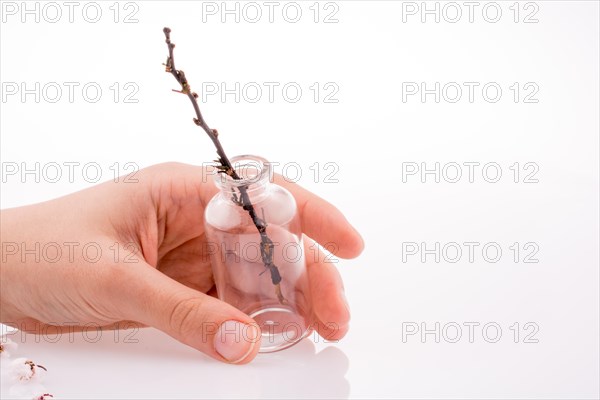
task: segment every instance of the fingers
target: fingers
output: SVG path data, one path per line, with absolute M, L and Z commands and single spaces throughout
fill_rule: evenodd
M 340 211 L 336 207 L 314 194 L 296 184 L 288 182 L 280 175 L 275 175 L 274 182 L 284 187 L 292 193 L 296 200 L 302 223 L 303 232 L 325 247 L 330 251 L 338 256 L 345 258 L 353 258 L 359 255 L 362 251 L 364 247 L 364 242 L 362 238 L 355 228 L 351 225 Z
M 179 228 L 175 237 L 165 236 L 162 247 L 165 252 L 172 249 L 199 234 L 202 230 L 202 224 L 197 221 L 202 218 L 197 209 L 206 205 L 210 200 L 217 190 L 211 179 L 212 172 L 209 167 L 204 168 L 182 164 L 169 164 L 152 167 L 147 172 L 149 178 L 163 183 L 154 186 L 158 188 L 153 195 L 158 208 L 157 213 L 173 226 L 177 225 Z M 290 191 L 296 200 L 302 223 L 303 232 L 317 241 L 338 256 L 345 258 L 352 258 L 358 256 L 364 248 L 364 242 L 359 234 L 336 207 L 307 190 L 296 184 L 287 181 L 280 175 L 274 174 L 274 182 Z M 140 178 L 145 174 L 140 174 Z
M 171 279 L 160 272 L 146 265 L 142 265 L 133 272 L 128 273 L 130 280 L 128 285 L 126 318 L 133 319 L 161 330 L 183 343 L 192 347 L 218 360 L 236 364 L 245 364 L 255 357 L 260 347 L 260 330 L 254 321 L 245 314 L 220 300 L 187 287 Z
M 334 263 L 325 261 L 325 254 L 319 251 L 313 259 L 314 252 L 308 252 L 309 247 L 312 243 L 311 239 L 305 238 L 305 245 L 307 257 L 307 263 L 310 291 L 313 302 L 314 312 L 317 319 L 315 328 L 322 337 L 328 340 L 340 340 L 347 332 L 349 327 L 350 315 L 349 307 L 345 298 L 344 290 L 342 280 L 340 275 L 336 268 Z

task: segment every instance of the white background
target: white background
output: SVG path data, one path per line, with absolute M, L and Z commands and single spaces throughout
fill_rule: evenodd
M 359 259 L 339 262 L 353 315 L 349 335 L 336 345 L 306 341 L 287 351 L 261 356 L 245 367 L 218 364 L 155 330 L 139 331 L 134 344 L 106 333 L 98 343 L 88 343 L 79 335 L 52 343 L 42 338 L 13 336 L 20 344 L 19 351 L 49 368 L 46 385 L 57 398 L 274 397 L 399 398 L 444 397 L 597 398 L 599 394 L 598 154 L 599 150 L 599 4 L 594 1 L 540 1 L 516 4 L 520 12 L 516 23 L 513 2 L 496 2 L 503 15 L 494 24 L 495 9 L 480 1 L 469 23 L 468 7 L 458 1 L 463 18 L 451 24 L 455 11 L 439 2 L 440 22 L 432 15 L 408 15 L 413 3 L 386 1 L 338 1 L 332 5 L 319 4 L 319 23 L 314 23 L 314 1 L 298 2 L 303 12 L 299 22 L 289 23 L 282 17 L 283 2 L 275 10 L 273 24 L 268 21 L 268 8 L 258 1 L 264 16 L 256 23 L 204 14 L 202 2 L 135 1 L 134 6 L 119 5 L 118 24 L 110 2 L 99 2 L 103 13 L 97 24 L 82 18 L 82 1 L 70 24 L 65 5 L 61 21 L 50 23 L 43 17 L 2 14 L 0 66 L 3 95 L 1 106 L 2 209 L 54 198 L 92 185 L 93 174 L 83 175 L 81 166 L 95 161 L 103 168 L 102 180 L 113 179 L 112 165 L 130 162 L 142 167 L 166 161 L 202 164 L 215 158 L 210 140 L 192 123 L 193 111 L 186 97 L 170 92 L 178 86 L 161 64 L 167 58 L 162 26 L 173 28 L 177 66 L 185 71 L 194 90 L 201 91 L 202 82 L 247 83 L 279 82 L 272 104 L 265 89 L 258 103 L 213 95 L 201 107 L 210 125 L 218 129 L 228 154 L 257 154 L 282 164 L 297 162 L 303 174 L 299 182 L 338 206 L 363 234 L 367 247 Z M 465 246 L 460 261 L 451 263 L 452 252 L 435 262 L 434 255 L 406 255 L 406 242 L 426 245 L 479 242 L 471 263 Z M 35 163 L 81 162 L 71 183 L 65 174 L 56 184 L 36 175 L 5 174 L 11 166 L 34 168 Z M 77 82 L 72 104 L 65 85 L 59 102 L 50 103 L 56 92 L 42 93 L 38 104 L 33 96 L 6 95 L 7 85 Z M 431 93 L 422 101 L 419 94 L 403 99 L 405 82 L 425 83 L 429 89 L 456 81 L 464 90 L 458 103 L 447 102 L 456 92 L 442 93 L 438 104 Z M 463 176 L 457 183 L 449 183 L 456 171 L 448 169 L 437 184 L 432 174 L 403 176 L 409 162 L 432 167 L 461 164 Z M 104 91 L 96 104 L 82 98 L 81 86 L 95 81 Z M 282 98 L 281 86 L 295 81 L 304 91 L 295 104 Z M 498 262 L 487 262 L 480 251 L 485 243 L 496 243 L 503 252 Z M 491 82 L 500 85 L 503 95 L 494 103 L 483 98 L 481 88 Z M 495 174 L 482 175 L 482 165 L 497 162 L 503 174 L 497 183 L 488 182 Z M 439 322 L 439 344 L 434 334 L 406 336 L 408 326 L 434 330 Z M 324 103 L 324 83 L 337 84 L 336 103 Z M 127 82 L 137 84 L 136 103 L 124 103 Z M 527 163 L 535 163 L 537 183 L 524 183 Z M 494 343 L 495 330 L 481 331 L 487 323 L 501 327 L 503 335 Z M 471 184 L 465 162 L 480 162 Z M 471 103 L 464 82 L 479 82 Z M 309 87 L 317 81 L 322 86 L 318 103 Z M 116 104 L 110 87 L 117 81 L 121 90 Z M 124 23 L 123 18 L 133 10 L 138 23 Z M 462 336 L 454 343 L 454 323 L 462 327 Z M 517 161 L 521 170 L 517 184 L 511 166 Z M 517 241 L 520 247 L 517 263 L 510 247 Z M 523 262 L 533 248 L 538 263 Z M 466 324 L 477 323 L 471 343 Z M 534 104 L 523 100 L 537 86 Z M 337 23 L 322 22 L 334 10 Z M 332 170 L 337 184 L 323 179 Z M 518 81 L 520 98 L 509 88 Z M 319 177 L 309 168 L 319 162 Z M 523 23 L 530 13 L 537 23 Z M 329 161 L 340 168 L 324 170 Z M 515 322 L 520 334 L 515 344 Z

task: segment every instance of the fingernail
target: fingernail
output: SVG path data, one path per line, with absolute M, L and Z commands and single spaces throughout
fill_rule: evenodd
M 259 333 L 256 326 L 245 324 L 241 322 L 233 320 L 228 320 L 221 324 L 214 338 L 214 346 L 216 351 L 225 359 L 229 362 L 234 364 L 242 361 L 253 351 L 254 347 L 259 341 Z

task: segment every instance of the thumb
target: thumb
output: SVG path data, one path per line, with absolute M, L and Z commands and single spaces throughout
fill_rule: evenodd
M 166 333 L 179 341 L 196 349 L 218 360 L 236 364 L 245 364 L 255 357 L 260 347 L 260 330 L 255 321 L 236 308 L 213 297 L 187 287 L 170 278 L 149 265 L 140 265 L 133 278 L 128 280 L 127 297 L 128 295 L 127 318 L 152 326 Z

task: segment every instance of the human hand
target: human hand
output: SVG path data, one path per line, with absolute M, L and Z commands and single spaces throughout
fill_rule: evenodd
M 259 349 L 259 343 L 244 340 L 236 342 L 228 335 L 219 335 L 219 329 L 246 329 L 245 324 L 255 326 L 252 319 L 240 311 L 216 298 L 204 227 L 203 210 L 217 190 L 202 167 L 170 163 L 145 168 L 135 175 L 136 183 L 108 182 L 52 201 L 1 211 L 2 263 L 0 270 L 0 321 L 26 331 L 40 332 L 51 324 L 53 331 L 73 331 L 93 324 L 109 330 L 133 322 L 158 328 L 180 341 L 218 360 L 243 364 L 253 360 Z M 350 258 L 358 256 L 363 248 L 363 240 L 335 207 L 302 188 L 275 176 L 275 181 L 293 194 L 297 202 L 304 234 L 320 243 L 336 243 L 336 256 Z M 335 267 L 321 254 L 317 257 L 306 257 L 310 288 L 316 321 L 313 327 L 322 337 L 336 341 L 346 334 L 350 317 L 341 279 Z

